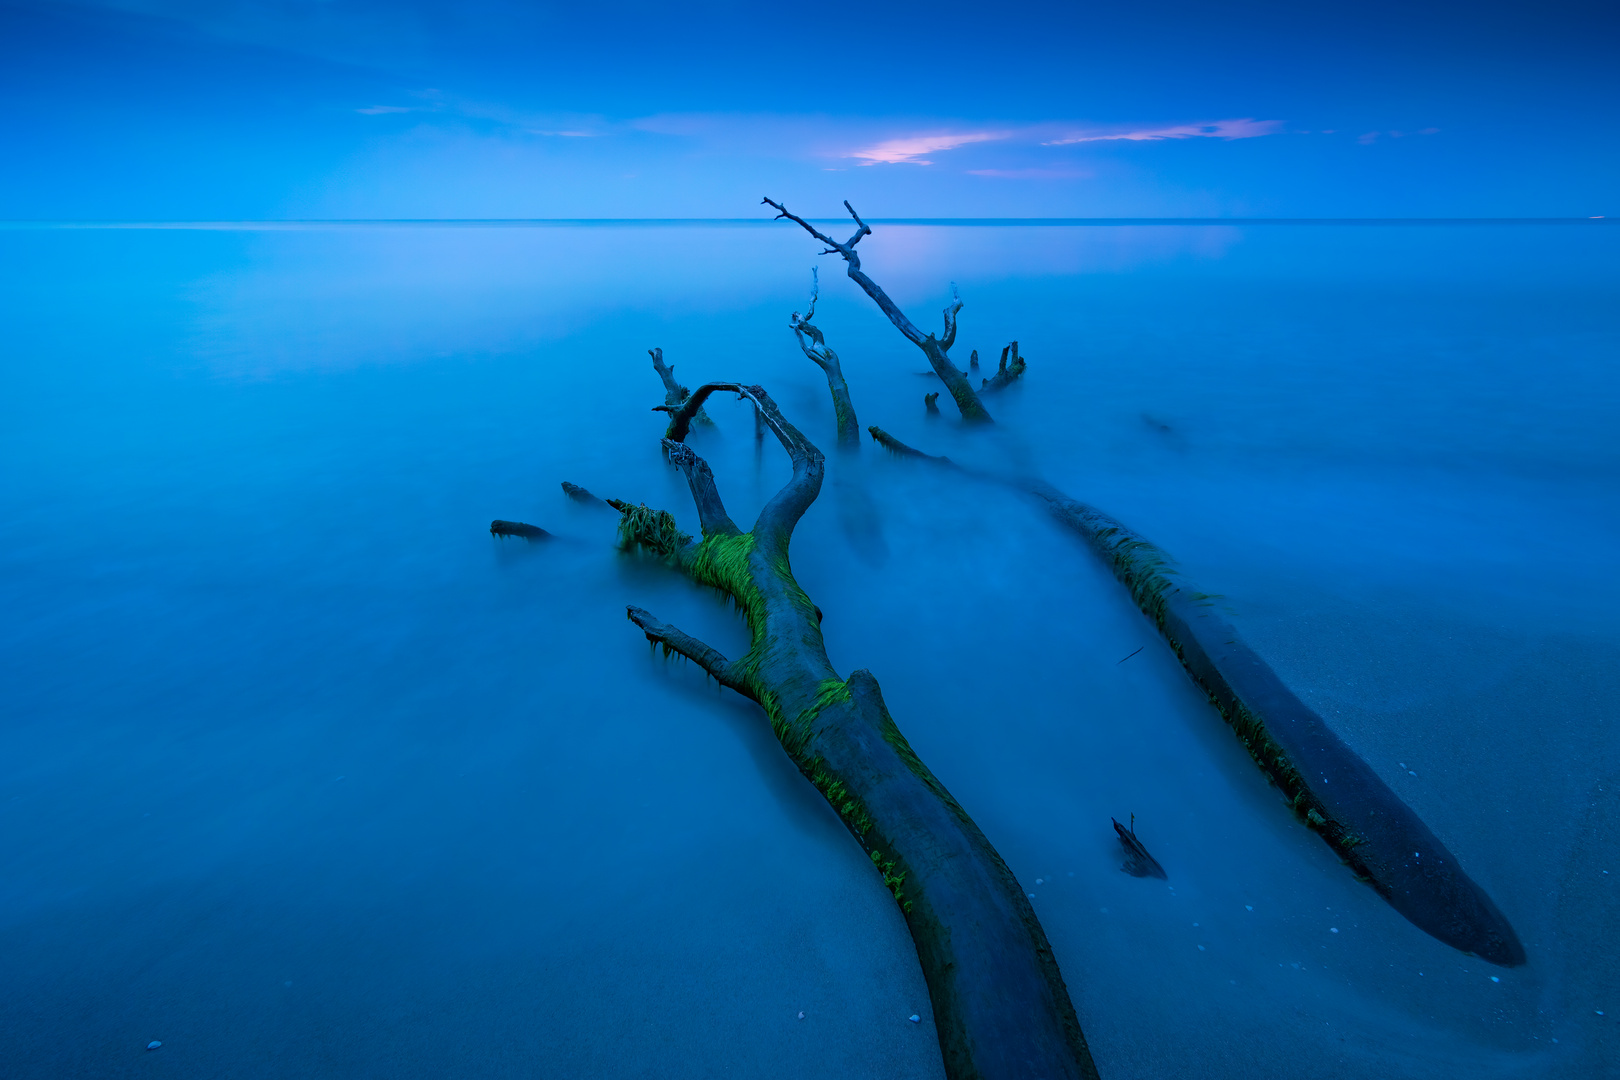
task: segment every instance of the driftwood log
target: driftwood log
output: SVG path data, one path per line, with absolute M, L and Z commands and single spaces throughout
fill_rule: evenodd
M 822 490 L 824 454 L 787 420 L 761 387 L 711 382 L 674 408 L 664 450 L 687 479 L 701 525 L 701 540 L 683 535 L 669 513 L 619 502 L 621 541 L 668 560 L 696 583 L 722 590 L 742 608 L 752 638 L 748 651 L 734 660 L 637 606 L 627 614 L 653 644 L 694 661 L 718 682 L 760 704 L 786 753 L 837 812 L 895 898 L 911 932 L 929 990 L 946 1073 L 955 1080 L 1096 1077 L 1095 1068 L 1049 943 L 1022 888 L 986 837 L 913 751 L 889 714 L 876 679 L 864 669 L 840 678 L 825 653 L 818 612 L 791 572 L 787 550 L 794 527 Z M 791 458 L 792 476 L 745 533 L 727 514 L 710 468 L 684 441 L 698 408 L 715 392 L 732 392 L 751 402 Z
M 875 427 L 869 429 L 874 440 L 892 451 L 1014 487 L 1038 499 L 1057 522 L 1084 540 L 1107 564 L 1238 737 L 1263 772 L 1280 789 L 1295 814 L 1336 852 L 1342 861 L 1412 923 L 1443 942 L 1504 967 L 1524 964 L 1527 955 L 1514 930 L 1484 890 L 1469 878 L 1451 852 L 1358 754 L 1333 732 L 1322 717 L 1299 699 L 1214 607 L 1211 596 L 1190 587 L 1162 550 L 1109 516 L 1038 479 L 1001 477 L 964 469 L 946 458 L 923 454 Z

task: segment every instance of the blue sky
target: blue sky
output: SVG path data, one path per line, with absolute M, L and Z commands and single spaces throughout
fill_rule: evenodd
M 1579 216 L 1620 214 L 1620 64 L 1614 63 L 1617 5 L 1187 4 L 617 4 L 316 0 L 113 0 L 101 3 L 0 3 L 0 106 L 6 152 L 0 174 L 0 217 L 14 219 L 221 219 L 299 217 L 748 217 L 766 192 L 818 217 L 835 212 L 846 196 L 869 216 Z

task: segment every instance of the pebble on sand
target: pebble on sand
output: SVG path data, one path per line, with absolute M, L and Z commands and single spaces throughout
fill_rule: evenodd
M 803 1020 L 805 1018 L 805 1014 L 803 1011 L 799 1011 L 797 1017 L 799 1020 Z
M 157 1049 L 162 1045 L 161 1041 L 150 1041 L 146 1048 L 149 1051 Z
M 907 1019 L 911 1022 L 916 1023 L 920 1023 L 920 1019 L 921 1019 L 919 1014 L 913 1014 Z

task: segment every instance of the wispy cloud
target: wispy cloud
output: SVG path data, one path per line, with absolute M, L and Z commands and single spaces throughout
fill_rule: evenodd
M 932 161 L 926 159 L 925 155 L 951 150 L 969 144 L 1006 139 L 1010 133 L 1003 131 L 977 131 L 908 136 L 884 141 L 848 152 L 845 156 L 861 160 L 862 165 L 901 164 L 932 165 Z
M 1061 138 L 1046 141 L 1042 145 L 1057 146 L 1106 141 L 1152 141 L 1197 138 L 1244 139 L 1281 133 L 1283 121 L 1244 118 L 1163 127 L 1105 131 L 1077 132 Z
M 1015 169 L 982 169 L 966 170 L 969 175 L 1006 179 L 1052 180 L 1057 179 L 1089 179 L 1096 175 L 1092 170 L 1064 167 L 1038 167 Z
M 419 98 L 419 103 L 412 105 L 373 105 L 357 108 L 355 112 L 362 115 L 377 116 L 416 113 L 435 114 L 446 118 L 487 122 L 517 132 L 547 137 L 591 137 L 604 133 L 586 126 L 600 126 L 596 118 L 575 115 L 539 114 L 526 113 L 498 104 L 490 104 L 453 97 L 432 88 L 410 92 L 409 96 Z
M 1371 145 L 1382 135 L 1387 135 L 1392 138 L 1401 138 L 1411 135 L 1426 136 L 1436 134 L 1441 130 L 1432 126 L 1413 132 L 1407 132 L 1399 130 L 1391 130 L 1386 132 L 1374 131 L 1368 132 L 1358 137 L 1357 142 L 1362 145 Z

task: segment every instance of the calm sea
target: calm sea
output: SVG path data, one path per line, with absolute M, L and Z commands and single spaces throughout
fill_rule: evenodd
M 827 388 L 787 328 L 821 265 L 819 323 L 842 358 L 860 416 L 935 454 L 1033 469 L 1154 539 L 1441 837 L 1518 928 L 1531 963 L 1501 970 L 1445 947 L 1408 924 L 1298 824 L 1112 577 L 1025 500 L 864 449 L 841 458 L 793 542 L 793 569 L 822 610 L 833 664 L 876 673 L 898 724 L 1032 892 L 1104 1078 L 1594 1078 L 1620 1061 L 1620 420 L 1620 230 L 1596 225 L 882 226 L 862 244 L 866 267 L 927 330 L 956 284 L 965 302 L 958 361 L 1018 339 L 1029 375 L 989 405 L 1001 423 L 979 435 L 923 410 L 926 363 L 815 244 L 788 225 L 528 227 L 14 228 L 0 230 L 0 1028 L 6 1077 L 939 1077 L 941 1064 L 912 942 L 881 880 L 750 704 L 650 650 L 623 612 L 637 603 L 737 656 L 744 627 L 716 596 L 614 546 L 614 515 L 567 502 L 559 482 L 669 509 L 696 532 L 686 487 L 660 456 L 656 345 L 686 381 L 760 381 L 812 439 L 833 448 Z M 695 435 L 737 520 L 748 522 L 788 471 L 741 405 L 715 400 L 716 427 Z M 1108 818 L 1132 815 L 1169 882 L 1126 877 Z M 539 545 L 490 537 L 492 517 L 531 521 L 556 535 Z

